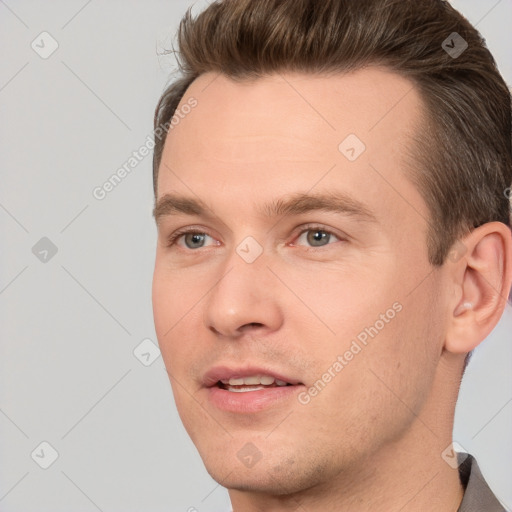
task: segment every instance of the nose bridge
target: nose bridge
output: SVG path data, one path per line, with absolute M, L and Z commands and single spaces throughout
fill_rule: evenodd
M 269 258 L 263 252 L 263 248 L 253 237 L 247 237 L 234 247 L 226 260 L 218 279 L 206 299 L 204 309 L 204 322 L 207 327 L 227 336 L 235 336 L 240 333 L 239 329 L 248 324 L 261 324 L 271 329 L 277 329 L 281 321 L 281 315 L 279 303 L 272 284 L 273 276 L 267 267 Z

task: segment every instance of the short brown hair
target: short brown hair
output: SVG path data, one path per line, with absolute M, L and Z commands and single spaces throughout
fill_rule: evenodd
M 254 79 L 278 72 L 331 73 L 351 71 L 370 65 L 383 66 L 411 80 L 417 88 L 427 108 L 421 133 L 414 135 L 414 163 L 409 176 L 423 196 L 431 214 L 427 244 L 430 264 L 442 265 L 457 238 L 487 222 L 498 221 L 511 226 L 510 188 L 512 181 L 511 95 L 482 36 L 464 17 L 443 0 L 257 0 L 217 0 L 195 18 L 187 11 L 179 26 L 177 55 L 181 76 L 164 91 L 155 111 L 154 128 L 165 133 L 185 92 L 194 80 L 206 72 L 216 72 L 236 80 Z M 155 137 L 153 168 L 153 184 L 156 198 L 158 173 L 165 137 Z

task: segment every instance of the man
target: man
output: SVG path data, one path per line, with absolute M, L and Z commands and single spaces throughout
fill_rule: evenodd
M 183 75 L 164 92 L 155 114 L 154 180 L 158 242 L 153 287 L 153 304 L 156 330 L 179 414 L 210 475 L 228 489 L 234 512 L 269 511 L 505 511 L 489 489 L 473 458 L 452 451 L 453 412 L 468 355 L 492 330 L 502 315 L 512 283 L 512 247 L 509 194 L 512 178 L 510 94 L 479 34 L 457 11 L 441 0 L 229 0 L 213 3 L 194 20 L 188 11 L 179 30 L 179 60 Z

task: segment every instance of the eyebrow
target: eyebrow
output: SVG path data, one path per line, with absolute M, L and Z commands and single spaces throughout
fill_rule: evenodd
M 297 215 L 317 211 L 323 211 L 347 215 L 368 222 L 378 222 L 374 214 L 368 207 L 358 200 L 343 192 L 314 193 L 298 193 L 282 198 L 275 199 L 258 209 L 258 213 L 268 218 Z M 153 215 L 157 223 L 163 216 L 180 215 L 201 216 L 209 218 L 215 217 L 210 208 L 200 199 L 172 194 L 164 194 L 157 202 L 153 210 Z

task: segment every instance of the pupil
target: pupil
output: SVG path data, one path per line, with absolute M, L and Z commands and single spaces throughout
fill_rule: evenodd
M 323 231 L 321 230 L 315 230 L 317 231 L 312 231 L 309 233 L 313 233 L 313 236 L 309 237 L 310 239 L 308 240 L 311 245 L 316 245 L 318 241 L 319 242 L 325 241 L 329 235 Z
M 192 244 L 192 245 L 199 244 L 204 241 L 204 235 L 202 234 L 191 234 L 189 240 L 191 240 Z

